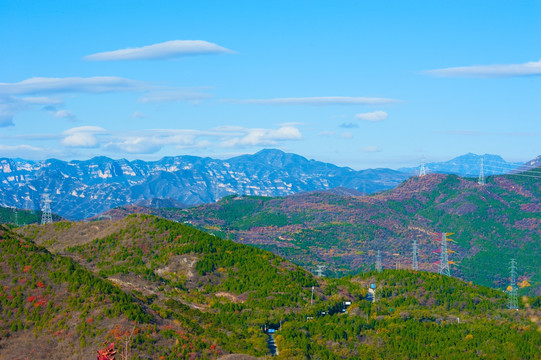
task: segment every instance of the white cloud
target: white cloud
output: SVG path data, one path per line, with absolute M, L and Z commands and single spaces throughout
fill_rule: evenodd
M 387 119 L 388 115 L 385 111 L 382 111 L 378 110 L 378 111 L 356 114 L 354 118 L 373 122 L 378 122 Z
M 138 101 L 142 103 L 170 102 L 187 102 L 197 103 L 204 99 L 211 97 L 211 95 L 204 93 L 192 91 L 162 91 L 160 92 L 153 92 L 141 97 Z
M 98 53 L 86 56 L 82 59 L 94 61 L 107 61 L 130 60 L 152 60 L 176 58 L 186 56 L 227 53 L 234 53 L 231 50 L 206 41 L 198 40 L 174 40 L 136 48 L 129 48 L 105 52 Z
M 244 133 L 240 136 L 234 136 L 230 138 L 226 139 L 221 142 L 222 147 L 253 146 L 259 146 L 276 145 L 279 141 L 292 140 L 298 140 L 302 139 L 302 135 L 298 129 L 292 126 L 284 126 L 277 129 L 259 129 L 261 128 L 247 129 L 241 128 L 235 130 Z M 224 136 L 231 135 L 224 132 Z
M 51 78 L 35 77 L 16 83 L 0 83 L 0 95 L 14 95 L 44 93 L 65 93 L 69 92 L 82 93 L 100 93 L 116 91 L 141 91 L 149 88 L 142 83 L 137 81 L 118 77 L 95 77 L 83 78 L 79 77 L 57 78 Z
M 359 127 L 359 125 L 355 123 L 343 123 L 339 125 L 342 128 L 348 129 L 357 128 Z
M 0 144 L 0 151 L 18 151 L 22 150 L 29 151 L 36 151 L 34 152 L 42 151 L 43 149 L 24 144 L 18 145 L 4 145 Z
M 0 144 L 0 151 L 4 157 L 14 158 L 35 159 L 43 159 L 44 155 L 47 156 L 57 156 L 61 154 L 57 151 L 52 149 L 37 147 L 25 144 L 13 145 L 6 145 Z
M 119 151 L 134 154 L 149 154 L 157 152 L 165 146 L 174 146 L 178 148 L 192 148 L 201 147 L 204 141 L 201 137 L 210 136 L 214 136 L 219 135 L 212 132 L 184 129 L 151 129 L 144 131 L 138 131 L 130 133 L 124 133 L 120 136 L 116 135 L 110 142 L 104 145 L 104 150 L 117 152 Z
M 505 77 L 528 76 L 535 76 L 541 75 L 541 60 L 537 61 L 521 64 L 510 64 L 482 65 L 446 68 L 425 71 L 425 73 L 438 77 Z
M 76 120 L 76 117 L 74 113 L 68 110 L 59 110 L 55 112 L 54 112 L 53 116 L 56 118 L 65 118 L 73 121 Z
M 95 135 L 106 133 L 106 130 L 100 127 L 94 126 L 82 126 L 73 128 L 66 130 L 61 134 L 65 136 L 61 143 L 68 147 L 94 148 L 99 146 L 97 136 Z
M 135 111 L 131 116 L 132 119 L 135 119 L 146 118 L 146 115 L 144 113 L 137 111 Z
M 368 146 L 361 148 L 360 151 L 363 152 L 368 153 L 381 152 L 381 148 L 377 146 Z
M 333 131 L 324 131 L 317 134 L 320 136 L 327 137 L 331 137 L 335 136 L 335 132 Z
M 257 104 L 280 105 L 311 105 L 315 106 L 322 105 L 366 105 L 387 104 L 399 102 L 399 100 L 387 98 L 365 97 L 354 97 L 332 96 L 328 96 L 326 97 L 310 97 L 288 98 L 258 99 L 225 99 L 220 101 L 225 102 L 243 104 Z
M 353 138 L 353 134 L 350 132 L 343 132 L 340 136 L 344 139 L 349 139 Z

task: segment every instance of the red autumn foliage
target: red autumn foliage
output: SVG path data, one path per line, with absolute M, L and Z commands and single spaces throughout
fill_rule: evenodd
M 24 267 L 23 272 L 26 273 L 33 267 L 30 265 L 28 265 Z
M 41 288 L 45 288 L 45 284 L 43 282 L 39 281 L 36 283 L 36 286 Z
M 100 350 L 98 350 L 98 355 L 97 360 L 113 360 L 115 359 L 114 356 L 116 353 L 116 351 L 114 349 L 114 343 L 111 343 L 107 348 Z
M 35 296 L 31 296 L 26 300 L 29 302 L 34 302 L 36 298 Z

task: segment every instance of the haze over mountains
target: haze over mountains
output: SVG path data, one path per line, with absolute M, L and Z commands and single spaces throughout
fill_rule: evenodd
M 96 157 L 89 160 L 68 162 L 52 159 L 39 162 L 4 158 L 0 159 L 0 205 L 4 206 L 36 210 L 41 209 L 44 192 L 50 193 L 52 211 L 69 219 L 80 219 L 94 216 L 117 206 L 155 199 L 173 199 L 177 206 L 210 203 L 232 194 L 271 196 L 284 196 L 307 191 L 324 190 L 342 187 L 365 193 L 371 193 L 392 188 L 415 173 L 415 168 L 394 170 L 388 169 L 369 169 L 357 171 L 349 168 L 307 159 L 301 156 L 268 148 L 252 155 L 244 155 L 225 160 L 188 156 L 166 157 L 157 161 L 141 161 L 115 160 L 105 157 Z M 429 170 L 471 176 L 479 172 L 479 155 L 468 154 L 445 163 L 428 164 Z M 506 162 L 496 155 L 485 155 L 487 162 L 485 175 L 509 172 L 521 164 Z M 488 165 L 497 164 L 496 168 Z

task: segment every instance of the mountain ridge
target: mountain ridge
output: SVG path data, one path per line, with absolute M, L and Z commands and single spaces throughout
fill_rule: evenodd
M 76 160 L 67 162 L 55 159 L 50 159 L 40 162 L 0 158 L 0 206 L 34 210 L 42 208 L 43 193 L 50 192 L 52 211 L 65 218 L 72 219 L 90 218 L 115 207 L 155 199 L 172 199 L 188 206 L 214 202 L 231 194 L 269 196 L 285 196 L 301 192 L 345 188 L 364 193 L 372 193 L 393 188 L 412 175 L 411 171 L 407 172 L 383 168 L 377 169 L 354 170 L 348 167 L 342 167 L 274 149 L 265 149 L 253 154 L 242 155 L 225 160 L 185 155 L 165 158 L 155 161 L 129 160 L 123 159 L 115 160 L 100 155 L 88 160 Z M 470 162 L 456 169 L 475 169 L 479 164 Z M 470 153 L 466 158 L 477 157 Z M 510 166 L 506 163 L 500 166 Z
M 382 250 L 384 266 L 393 267 L 411 263 L 411 242 L 417 239 L 420 251 L 419 264 L 423 270 L 437 271 L 433 263 L 439 260 L 438 244 L 434 239 L 443 232 L 455 232 L 455 242 L 449 248 L 457 253 L 450 257 L 458 264 L 451 272 L 463 278 L 488 286 L 506 288 L 508 268 L 501 260 L 516 258 L 523 270 L 520 281 L 527 280 L 533 285 L 528 291 L 541 295 L 541 269 L 535 254 L 541 255 L 541 186 L 527 173 L 514 175 L 488 176 L 486 186 L 479 185 L 475 179 L 443 174 L 431 174 L 421 177 L 412 177 L 394 189 L 368 196 L 354 196 L 326 191 L 301 193 L 282 198 L 248 197 L 227 197 L 218 202 L 180 210 L 172 209 L 158 209 L 149 212 L 178 221 L 187 222 L 206 231 L 269 250 L 309 269 L 314 269 L 319 264 L 326 264 L 331 274 L 340 275 L 373 269 L 376 250 Z M 130 213 L 129 208 L 121 210 Z

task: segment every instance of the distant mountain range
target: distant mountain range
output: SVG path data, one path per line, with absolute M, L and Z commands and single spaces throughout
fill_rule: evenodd
M 454 174 L 466 177 L 475 177 L 479 176 L 481 169 L 481 164 L 483 164 L 483 172 L 485 176 L 506 174 L 520 167 L 525 163 L 519 162 L 508 162 L 498 155 L 484 154 L 486 155 L 478 155 L 471 153 L 469 153 L 445 162 L 434 162 L 425 164 L 426 172 L 429 173 L 435 173 Z M 420 166 L 417 167 L 407 167 L 398 169 L 398 171 L 419 175 Z
M 105 157 L 97 157 L 84 161 L 62 161 L 54 159 L 37 162 L 18 159 L 0 158 L 0 206 L 37 210 L 41 209 L 44 193 L 50 193 L 52 211 L 68 219 L 81 219 L 91 217 L 118 206 L 156 199 L 167 199 L 167 201 L 154 201 L 152 206 L 169 206 L 182 207 L 205 203 L 211 203 L 231 194 L 270 196 L 283 196 L 304 192 L 344 188 L 364 193 L 371 193 L 393 188 L 414 174 L 414 169 L 371 169 L 356 171 L 350 168 L 307 159 L 298 155 L 271 149 L 267 149 L 252 155 L 244 155 L 225 160 L 188 156 L 166 157 L 157 161 L 141 161 L 115 160 Z M 473 153 L 449 161 L 447 167 L 429 164 L 429 171 L 456 172 L 462 175 L 478 172 L 479 157 Z M 486 175 L 494 174 L 488 165 L 494 163 L 500 164 L 500 170 L 517 168 L 520 164 L 506 162 L 498 156 L 486 155 Z

